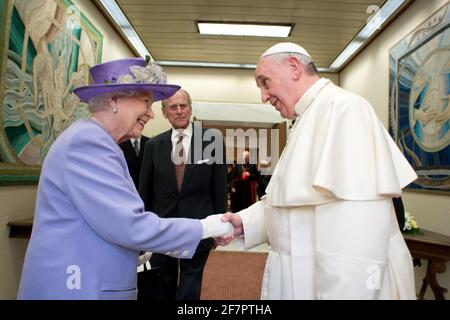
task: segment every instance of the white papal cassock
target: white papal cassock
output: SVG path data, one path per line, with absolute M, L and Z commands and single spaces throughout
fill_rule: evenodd
M 295 107 L 297 118 L 287 143 L 267 188 L 267 197 L 239 213 L 242 218 L 245 235 L 243 239 L 244 248 L 248 249 L 266 241 L 271 244 L 265 270 L 261 299 L 416 299 L 412 259 L 399 229 L 392 203 L 392 197 L 400 195 L 402 188 L 417 178 L 416 174 L 390 137 L 367 100 L 334 85 L 330 80 L 321 78 L 304 94 Z

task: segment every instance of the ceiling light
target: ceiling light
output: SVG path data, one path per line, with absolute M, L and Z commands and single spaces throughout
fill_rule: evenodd
M 181 61 L 164 61 L 160 60 L 162 61 L 157 61 L 158 64 L 162 66 L 188 67 L 197 67 L 220 68 L 228 68 L 249 69 L 255 69 L 257 64 L 247 64 L 225 63 L 219 63 L 203 62 Z M 334 70 L 327 68 L 317 68 L 319 72 L 333 72 Z
M 213 35 L 221 35 L 244 36 L 276 37 L 288 37 L 291 31 L 292 27 L 291 25 L 274 25 L 252 24 L 224 23 L 202 22 L 197 22 L 198 29 L 200 34 Z
M 151 57 L 149 52 L 136 32 L 124 14 L 118 5 L 115 0 L 99 0 L 100 2 L 110 15 L 114 19 L 116 23 L 142 58 L 145 58 L 147 55 Z
M 162 66 L 169 66 L 190 67 L 202 67 L 223 68 L 234 68 L 253 69 L 257 66 L 253 64 L 248 64 L 226 63 L 219 63 L 203 62 L 181 61 L 157 61 L 158 64 Z
M 406 0 L 388 0 L 370 19 L 366 24 L 340 54 L 332 63 L 329 67 L 331 69 L 337 71 L 350 59 L 363 44 L 365 44 L 370 37 L 390 18 L 405 1 Z

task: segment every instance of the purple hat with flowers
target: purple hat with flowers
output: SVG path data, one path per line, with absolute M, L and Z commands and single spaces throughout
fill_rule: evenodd
M 181 86 L 166 84 L 166 77 L 162 68 L 152 61 L 147 62 L 141 58 L 128 58 L 126 59 L 119 59 L 96 65 L 90 68 L 90 75 L 92 84 L 76 88 L 73 91 L 82 101 L 88 103 L 90 99 L 96 96 L 110 92 L 125 91 L 138 91 L 151 92 L 153 102 L 167 99 L 180 89 Z

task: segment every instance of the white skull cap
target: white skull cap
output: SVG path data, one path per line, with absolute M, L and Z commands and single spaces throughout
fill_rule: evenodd
M 263 57 L 274 54 L 283 53 L 298 53 L 306 56 L 312 59 L 312 58 L 306 50 L 302 47 L 294 43 L 290 42 L 283 42 L 272 46 L 263 53 L 261 57 Z

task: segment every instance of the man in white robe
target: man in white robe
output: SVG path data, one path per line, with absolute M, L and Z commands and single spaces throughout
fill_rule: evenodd
M 247 249 L 268 241 L 270 248 L 263 279 L 261 299 L 416 299 L 412 259 L 398 226 L 391 198 L 400 196 L 402 188 L 416 179 L 416 174 L 388 134 L 369 103 L 361 97 L 336 86 L 329 80 L 319 77 L 311 57 L 302 47 L 292 43 L 280 43 L 270 48 L 262 55 L 255 72 L 255 77 L 263 102 L 270 102 L 283 117 L 296 120 L 286 145 L 266 190 L 267 196 L 250 207 L 236 214 L 228 213 L 222 219 L 231 221 L 235 227 L 234 237 Z M 233 239 L 230 235 L 216 240 L 219 245 L 226 245 Z

